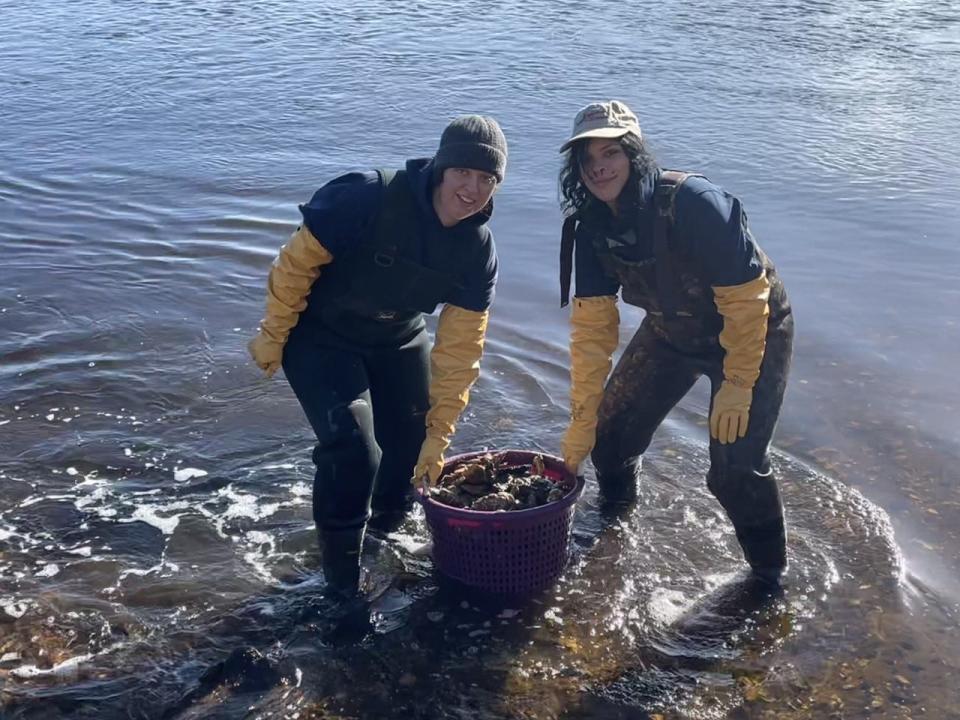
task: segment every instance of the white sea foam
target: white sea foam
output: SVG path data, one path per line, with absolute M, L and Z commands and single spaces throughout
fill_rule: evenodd
M 246 534 L 246 538 L 250 543 L 258 545 L 268 544 L 272 548 L 274 544 L 274 538 L 269 533 L 262 531 L 251 531 Z
M 178 514 L 174 514 L 168 517 L 161 516 L 158 512 L 163 512 L 180 510 L 188 508 L 190 504 L 185 501 L 181 501 L 164 506 L 151 507 L 147 506 L 140 506 L 136 508 L 131 518 L 123 522 L 141 521 L 158 528 L 164 535 L 171 535 L 179 524 L 180 518 Z
M 17 601 L 11 598 L 0 597 L 0 608 L 9 616 L 17 619 L 21 617 L 30 609 L 31 605 L 28 601 Z
M 306 482 L 297 482 L 290 487 L 291 494 L 298 498 L 309 497 L 312 493 L 312 489 Z
M 60 568 L 57 564 L 53 563 L 48 563 L 38 572 L 36 573 L 36 577 L 52 577 L 56 575 L 60 572 Z
M 169 564 L 162 560 L 161 562 L 148 568 L 128 568 L 121 571 L 118 578 L 117 585 L 130 575 L 142 577 L 156 573 L 159 574 L 166 566 L 175 571 L 180 569 L 174 564 Z
M 74 506 L 79 510 L 91 505 L 98 503 L 108 496 L 110 494 L 108 489 L 104 486 L 100 486 L 86 496 L 77 498 L 74 501 Z
M 663 625 L 669 625 L 678 619 L 687 610 L 692 606 L 693 601 L 688 594 L 677 590 L 660 587 L 654 589 L 651 593 L 647 603 L 649 615 Z
M 58 676 L 71 674 L 76 671 L 79 664 L 94 657 L 94 654 L 84 654 L 69 659 L 57 664 L 50 668 L 46 669 L 37 668 L 35 665 L 27 665 L 16 668 L 10 671 L 11 674 L 22 678 L 50 675 Z
M 107 480 L 98 477 L 99 472 L 95 470 L 83 476 L 83 480 L 79 482 L 75 485 L 75 488 L 79 488 L 88 485 L 97 486 L 106 485 Z
M 259 505 L 257 496 L 252 494 L 240 493 L 233 490 L 232 486 L 219 490 L 219 494 L 232 502 L 223 513 L 223 519 L 232 519 L 245 517 L 255 520 L 264 518 L 274 514 L 279 507 L 278 503 Z

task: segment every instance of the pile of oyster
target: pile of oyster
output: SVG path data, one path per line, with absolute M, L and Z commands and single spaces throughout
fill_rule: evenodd
M 441 477 L 436 487 L 430 489 L 430 498 L 445 505 L 479 511 L 510 511 L 534 508 L 562 499 L 572 488 L 572 484 L 567 479 L 555 481 L 546 476 L 543 458 L 539 455 L 535 455 L 531 464 L 509 465 L 504 462 L 504 455 L 487 454 L 459 465 Z

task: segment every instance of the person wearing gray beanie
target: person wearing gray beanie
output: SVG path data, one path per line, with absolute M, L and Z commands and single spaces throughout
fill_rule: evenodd
M 456 118 L 446 127 L 441 136 L 440 144 L 434 159 L 435 169 L 439 172 L 451 167 L 471 168 L 489 173 L 495 176 L 499 184 L 504 180 L 507 158 L 507 147 L 506 140 L 498 123 L 493 118 L 477 115 L 468 115 Z
M 492 195 L 503 180 L 506 168 L 507 152 L 506 140 L 497 122 L 491 118 L 478 115 L 468 115 L 456 118 L 443 131 L 438 149 L 432 161 L 433 194 L 432 199 L 434 209 L 440 222 L 445 226 L 451 226 L 487 208 Z
M 316 436 L 313 513 L 323 554 L 323 574 L 331 595 L 353 602 L 360 584 L 360 549 L 369 522 L 385 532 L 398 525 L 411 505 L 411 483 L 436 482 L 444 466 L 444 454 L 477 377 L 498 270 L 497 252 L 487 223 L 493 210 L 492 197 L 505 177 L 508 145 L 497 122 L 486 115 L 465 115 L 447 124 L 434 157 L 408 160 L 402 169 L 347 173 L 322 186 L 301 209 L 302 221 L 274 261 L 267 282 L 266 313 L 248 349 L 255 363 L 269 378 L 281 367 Z M 432 346 L 423 315 L 432 313 L 441 306 Z

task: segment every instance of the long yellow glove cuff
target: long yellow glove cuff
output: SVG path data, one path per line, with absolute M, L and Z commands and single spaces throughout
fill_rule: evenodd
M 598 409 L 602 398 L 604 385 L 612 365 L 612 356 L 619 344 L 619 315 L 615 295 L 589 298 L 574 298 L 571 316 L 571 338 L 570 345 L 571 367 L 571 387 L 570 391 L 571 415 L 569 424 L 561 444 L 562 454 L 568 467 L 575 470 L 590 452 L 595 442 Z
M 757 279 L 735 286 L 713 286 L 715 302 L 725 323 L 718 339 L 725 352 L 723 367 L 724 380 L 714 398 L 710 422 L 711 436 L 723 443 L 731 443 L 746 434 L 752 397 L 752 389 L 759 375 L 761 363 L 764 355 L 769 307 L 770 284 L 763 272 Z
M 320 275 L 320 267 L 333 262 L 333 256 L 313 235 L 305 225 L 301 225 L 282 248 L 274 262 L 268 278 L 266 313 L 261 323 L 261 333 L 277 342 L 284 343 L 290 330 L 296 325 L 299 315 L 306 307 L 306 299 L 313 284 Z
M 469 390 L 478 377 L 489 315 L 488 311 L 472 311 L 447 304 L 441 312 L 431 353 L 431 379 L 429 391 L 430 408 L 426 417 L 426 435 L 414 473 L 414 483 L 427 474 L 431 483 L 435 483 L 442 469 L 444 452 L 448 446 L 456 424 L 469 399 Z
M 266 311 L 260 325 L 260 332 L 248 345 L 250 353 L 257 365 L 270 376 L 279 368 L 282 357 L 283 347 L 290 331 L 296 324 L 300 314 L 306 306 L 306 299 L 312 285 L 320 275 L 320 267 L 333 262 L 333 256 L 312 234 L 304 225 L 300 225 L 280 251 L 268 275 Z

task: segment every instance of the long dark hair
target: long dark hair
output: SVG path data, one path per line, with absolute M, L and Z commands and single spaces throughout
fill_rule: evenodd
M 565 215 L 571 214 L 583 208 L 591 195 L 581 178 L 581 168 L 589 138 L 585 138 L 573 144 L 566 152 L 564 164 L 559 174 L 560 205 Z M 631 175 L 619 200 L 623 202 L 637 193 L 640 180 L 658 167 L 650 149 L 644 141 L 632 133 L 627 133 L 619 138 L 619 142 L 627 155 L 631 166 Z

